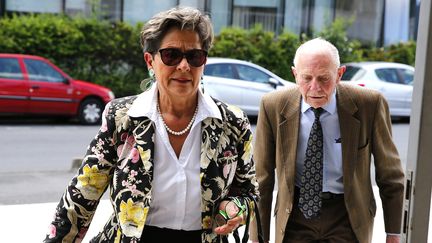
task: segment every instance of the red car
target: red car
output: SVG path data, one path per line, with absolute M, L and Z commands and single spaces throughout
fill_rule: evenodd
M 91 83 L 74 79 L 70 77 L 59 68 L 46 59 L 38 56 L 15 54 L 0 54 L 0 115 L 8 114 L 23 114 L 30 115 L 34 114 L 43 115 L 56 115 L 77 117 L 82 124 L 96 124 L 100 123 L 104 106 L 115 97 L 111 89 Z

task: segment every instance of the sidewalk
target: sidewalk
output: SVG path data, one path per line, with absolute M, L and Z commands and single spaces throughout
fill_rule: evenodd
M 52 203 L 31 204 L 15 205 L 0 205 L 0 213 L 2 220 L 0 220 L 0 228 L 3 233 L 0 242 L 11 242 L 26 243 L 41 242 L 44 238 L 45 234 L 48 230 L 48 226 L 53 217 L 54 212 L 57 202 Z M 113 212 L 109 200 L 102 200 L 100 203 L 95 216 L 86 237 L 82 242 L 87 243 L 94 236 L 95 236 L 105 223 L 108 217 Z M 377 201 L 377 211 L 375 219 L 373 243 L 381 243 L 385 242 L 385 236 L 383 218 L 381 207 L 381 202 L 378 196 L 378 189 L 375 185 L 374 191 Z M 431 242 L 432 237 L 429 236 L 428 241 Z M 274 240 L 274 236 L 272 234 L 270 239 Z M 273 228 L 270 232 L 274 233 Z M 273 227 L 274 222 L 272 220 L 272 225 Z M 244 235 L 242 231 L 240 235 Z

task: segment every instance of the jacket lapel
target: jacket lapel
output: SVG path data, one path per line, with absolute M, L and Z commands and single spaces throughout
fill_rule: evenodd
M 299 91 L 294 93 L 288 93 L 287 96 L 286 102 L 280 113 L 281 117 L 280 123 L 278 124 L 280 132 L 280 136 L 278 136 L 278 140 L 276 144 L 281 144 L 282 146 L 280 149 L 282 153 L 282 158 L 284 158 L 284 169 L 287 181 L 286 182 L 290 191 L 294 191 L 294 181 L 295 177 L 297 145 L 299 130 L 300 113 L 300 109 L 301 95 Z
M 140 239 L 148 212 L 151 198 L 153 175 L 154 142 L 154 123 L 146 117 L 140 117 L 138 118 L 131 118 L 131 122 L 128 135 L 125 142 L 124 147 L 131 140 L 135 140 L 134 149 L 139 155 L 139 160 L 132 157 L 124 158 L 124 163 L 119 169 L 117 178 L 121 181 L 120 197 L 116 198 L 117 210 L 120 210 L 120 224 L 124 236 L 121 242 L 129 242 L 134 238 Z M 129 211 L 134 211 L 135 215 L 129 215 Z M 132 220 L 134 221 L 134 226 L 129 223 Z M 122 215 L 125 219 L 122 223 Z
M 353 115 L 357 112 L 358 108 L 346 91 L 344 86 L 338 84 L 336 97 L 337 99 L 337 106 L 339 119 L 340 129 L 342 141 L 342 158 L 344 182 L 344 188 L 350 188 L 350 184 L 351 185 L 355 167 L 357 162 L 355 158 L 357 158 L 358 142 L 359 135 L 360 129 L 360 121 Z M 345 193 L 349 193 L 350 190 L 345 190 Z
M 216 118 L 211 118 L 209 117 L 202 121 L 201 144 L 200 168 L 200 172 L 202 195 L 202 200 L 209 202 L 213 202 L 217 199 L 213 197 L 213 193 L 208 192 L 209 185 L 213 182 L 210 181 L 218 174 L 217 167 L 211 166 L 211 162 L 216 163 L 217 161 L 217 154 L 218 146 L 221 141 L 221 136 L 224 130 L 224 123 L 220 120 Z
M 149 194 L 151 190 L 151 184 L 153 180 L 154 142 L 154 134 L 155 132 L 154 127 L 154 123 L 148 118 L 133 120 L 132 132 L 136 143 L 136 147 L 139 153 L 140 157 L 140 162 L 138 166 L 144 170 L 144 177 L 145 175 L 144 181 L 150 182 L 146 185 L 140 184 L 146 188 L 141 187 L 140 190 L 145 191 L 144 189 L 150 189 Z

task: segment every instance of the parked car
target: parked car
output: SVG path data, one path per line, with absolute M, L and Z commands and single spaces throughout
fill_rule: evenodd
M 394 117 L 409 117 L 411 113 L 411 106 L 413 87 L 414 67 L 405 64 L 386 62 L 358 62 L 356 63 L 349 63 L 343 64 L 347 67 L 346 71 L 342 77 L 342 81 L 348 81 L 351 83 L 376 90 L 382 93 L 388 102 L 391 116 Z
M 258 116 L 260 100 L 264 94 L 274 90 L 295 85 L 294 83 L 285 80 L 268 70 L 258 65 L 249 62 L 236 59 L 209 57 L 205 66 L 203 81 L 204 91 L 209 93 L 213 97 L 229 104 L 237 106 L 251 116 Z
M 0 54 L 0 115 L 15 115 L 19 114 L 32 115 L 59 115 L 64 116 L 77 117 L 82 124 L 96 124 L 100 122 L 105 104 L 114 98 L 113 92 L 109 89 L 105 87 L 87 82 L 73 79 L 56 66 L 46 59 L 38 56 L 15 54 Z

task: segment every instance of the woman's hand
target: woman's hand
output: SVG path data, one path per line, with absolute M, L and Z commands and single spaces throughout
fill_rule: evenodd
M 227 208 L 227 204 L 231 201 L 225 200 L 219 204 L 219 210 L 221 210 L 225 211 L 227 215 L 230 219 L 227 220 L 225 224 L 221 225 L 219 223 L 219 227 L 214 228 L 214 232 L 217 234 L 223 235 L 227 235 L 231 233 L 237 228 L 238 228 L 241 223 L 243 220 L 243 213 L 238 214 L 240 210 L 234 203 L 230 203 Z
M 243 215 L 239 215 L 239 216 L 233 218 L 229 220 L 228 220 L 226 224 L 215 228 L 214 231 L 217 234 L 223 235 L 227 235 L 233 232 L 240 224 L 243 220 Z

